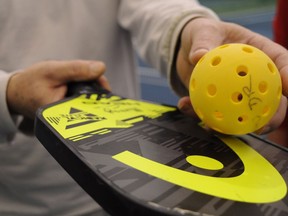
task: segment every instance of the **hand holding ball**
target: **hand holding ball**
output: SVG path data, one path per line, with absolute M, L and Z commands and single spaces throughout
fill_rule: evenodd
M 256 131 L 268 123 L 275 113 L 279 105 L 282 93 L 281 78 L 276 66 L 269 57 L 257 48 L 243 44 L 226 44 L 212 50 L 201 58 L 195 67 L 191 76 L 189 90 L 192 105 L 199 118 L 210 128 L 221 133 L 235 135 L 245 134 Z

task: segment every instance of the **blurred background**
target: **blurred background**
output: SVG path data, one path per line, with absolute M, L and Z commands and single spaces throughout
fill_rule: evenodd
M 272 25 L 275 9 L 276 0 L 207 0 L 199 0 L 200 3 L 214 10 L 220 17 L 223 20 L 236 23 L 246 27 L 247 28 L 266 36 L 272 39 Z M 172 105 L 176 105 L 178 100 L 177 96 L 172 92 L 165 78 L 161 77 L 159 73 L 140 60 L 139 61 L 139 68 L 141 89 L 142 93 L 141 94 L 142 99 L 154 102 Z

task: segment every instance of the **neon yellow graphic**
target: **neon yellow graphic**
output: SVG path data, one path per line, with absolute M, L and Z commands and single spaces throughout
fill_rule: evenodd
M 175 110 L 177 108 L 140 101 L 128 99 L 123 99 L 119 96 L 103 97 L 99 100 L 96 100 L 99 95 L 93 94 L 90 98 L 86 98 L 85 95 L 77 97 L 77 98 L 58 104 L 43 111 L 42 115 L 46 120 L 59 134 L 65 138 L 75 137 L 79 135 L 92 132 L 90 135 L 81 136 L 73 141 L 75 141 L 89 137 L 96 131 L 101 129 L 118 128 L 128 128 L 132 126 L 136 123 L 144 120 L 144 117 L 153 119 L 158 117 L 167 112 Z
M 221 162 L 217 160 L 206 156 L 196 155 L 191 155 L 186 158 L 186 160 L 187 162 L 194 166 L 205 169 L 212 170 L 219 170 L 223 168 L 224 167 L 222 163 Z
M 125 151 L 114 156 L 113 158 L 127 165 L 153 176 L 177 185 L 196 191 L 210 195 L 232 200 L 251 203 L 267 203 L 279 201 L 286 195 L 287 189 L 286 184 L 282 177 L 274 167 L 252 148 L 235 138 L 230 137 L 220 138 L 226 144 L 241 158 L 245 168 L 244 172 L 240 175 L 235 177 L 216 177 L 208 176 L 192 173 L 168 166 L 140 156 L 129 151 Z

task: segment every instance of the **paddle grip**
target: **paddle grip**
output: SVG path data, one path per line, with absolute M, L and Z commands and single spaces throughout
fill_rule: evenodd
M 72 82 L 68 83 L 68 88 L 66 96 L 68 97 L 77 95 L 86 94 L 91 94 L 95 93 L 100 94 L 105 94 L 109 93 L 109 91 L 105 89 L 96 82 L 94 81 L 82 81 L 80 82 Z

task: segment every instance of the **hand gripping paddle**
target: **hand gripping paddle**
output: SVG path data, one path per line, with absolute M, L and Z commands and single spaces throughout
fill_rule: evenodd
M 195 120 L 180 113 L 175 107 L 124 98 L 104 90 L 91 88 L 81 88 L 75 91 L 80 93 L 53 104 L 44 107 L 38 110 L 35 126 L 35 133 L 39 140 L 50 153 L 88 194 L 104 208 L 110 215 L 141 215 L 145 216 L 160 215 L 198 215 L 237 216 L 248 215 L 279 216 L 288 215 L 288 198 L 287 193 L 288 171 L 288 151 L 253 134 L 238 137 L 214 135 L 201 128 Z

